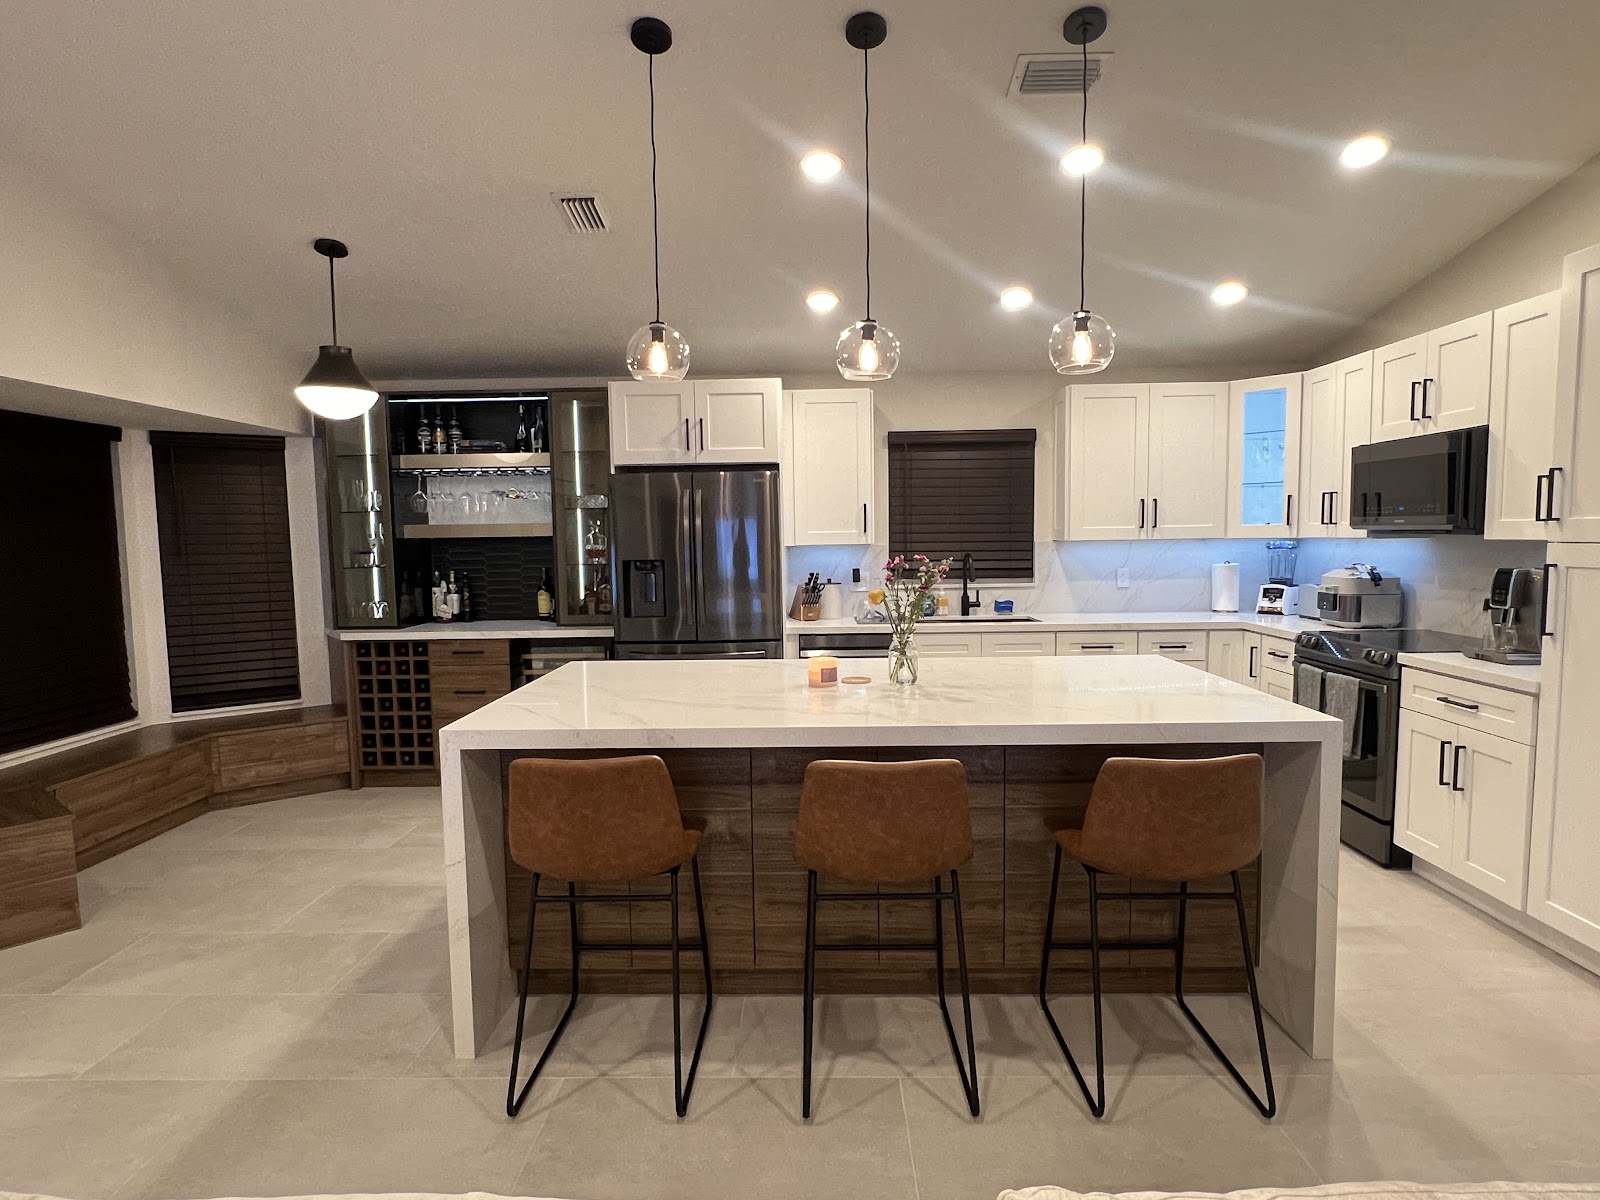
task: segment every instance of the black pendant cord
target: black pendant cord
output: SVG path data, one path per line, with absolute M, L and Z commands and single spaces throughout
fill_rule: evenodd
M 1086 311 L 1086 220 L 1087 170 L 1080 177 L 1080 300 L 1078 311 Z M 1082 43 L 1082 106 L 1080 146 L 1087 146 L 1087 93 L 1088 89 L 1087 68 L 1087 39 Z
M 871 284 L 871 227 L 870 204 L 870 99 L 869 70 L 870 52 L 863 48 L 864 139 L 865 248 L 865 283 L 866 287 L 865 322 L 872 323 Z
M 648 54 L 649 108 L 651 163 L 652 224 L 654 270 L 655 312 L 654 324 L 661 324 L 659 245 L 659 216 L 657 178 L 656 111 L 653 68 L 655 54 Z
M 337 315 L 334 270 L 334 257 L 328 256 L 330 283 L 330 312 L 332 332 L 332 344 L 338 346 L 339 342 L 337 330 Z

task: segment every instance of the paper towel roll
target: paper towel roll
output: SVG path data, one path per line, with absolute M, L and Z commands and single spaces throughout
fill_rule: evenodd
M 1240 588 L 1239 575 L 1239 564 L 1231 562 L 1224 562 L 1211 565 L 1211 609 L 1215 612 L 1238 612 Z

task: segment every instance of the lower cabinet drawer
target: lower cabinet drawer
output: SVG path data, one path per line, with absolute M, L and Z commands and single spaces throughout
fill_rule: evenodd
M 503 639 L 464 639 L 460 640 L 437 640 L 429 642 L 428 657 L 431 672 L 451 665 L 497 667 L 510 671 L 510 642 Z
M 1055 635 L 1047 632 L 1043 633 L 1000 632 L 981 634 L 981 648 L 983 656 L 1052 656 L 1055 652 Z
M 1112 632 L 1087 634 L 1081 633 L 1060 633 L 1056 635 L 1056 655 L 1069 655 L 1133 654 L 1138 652 L 1138 637 L 1133 631 Z
M 1183 661 L 1204 663 L 1207 656 L 1206 634 L 1181 631 L 1166 632 L 1143 632 L 1138 634 L 1138 653 L 1143 654 L 1155 654 Z
M 1532 745 L 1535 740 L 1536 701 L 1533 696 L 1407 667 L 1402 671 L 1401 704 L 1404 709 L 1457 723 L 1464 728 L 1475 729 L 1525 745 Z
M 497 688 L 484 687 L 462 688 L 435 688 L 432 694 L 431 708 L 434 727 L 439 728 L 468 714 L 509 693 L 510 688 L 503 684 Z
M 976 633 L 956 634 L 918 635 L 915 642 L 920 658 L 939 657 L 978 657 L 982 655 L 984 636 Z
M 1273 670 L 1289 674 L 1292 680 L 1293 672 L 1294 642 L 1275 638 L 1263 638 L 1260 662 L 1262 671 Z
M 1264 666 L 1260 671 L 1257 683 L 1258 690 L 1278 698 L 1292 701 L 1294 699 L 1295 677 L 1293 670 L 1280 669 L 1272 666 Z

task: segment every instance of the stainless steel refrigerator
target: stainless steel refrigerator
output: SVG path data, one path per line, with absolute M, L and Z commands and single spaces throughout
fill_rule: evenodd
M 693 471 L 649 470 L 619 472 L 612 477 L 611 504 L 620 593 L 616 611 L 616 657 L 620 659 L 679 658 L 781 658 L 783 626 L 778 471 L 768 468 Z

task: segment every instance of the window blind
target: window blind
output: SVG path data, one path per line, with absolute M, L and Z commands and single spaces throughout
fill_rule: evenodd
M 170 683 L 174 712 L 299 698 L 300 691 L 283 438 L 152 432 L 152 443 Z
M 1036 429 L 1004 429 L 889 433 L 889 553 L 923 553 L 934 559 L 949 557 L 959 562 L 964 554 L 972 553 L 975 571 L 980 577 L 1025 580 L 1034 578 L 1034 477 Z
M 122 437 L 117 428 L 0 411 L 0 478 L 4 479 L 8 499 L 0 510 L 0 558 L 9 568 L 15 606 L 0 630 L 0 753 L 12 752 L 128 720 L 135 716 L 130 687 L 111 445 Z

